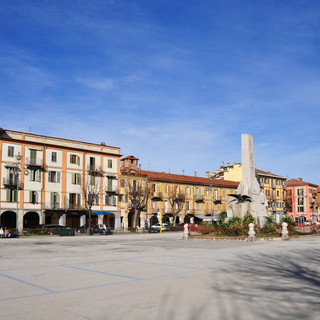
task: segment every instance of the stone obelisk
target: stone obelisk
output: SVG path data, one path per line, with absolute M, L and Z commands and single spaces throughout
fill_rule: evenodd
M 247 196 L 251 198 L 251 202 L 249 201 L 241 202 L 241 203 L 234 201 L 234 198 L 229 200 L 229 204 L 232 209 L 234 215 L 243 218 L 247 212 L 251 214 L 255 219 L 257 223 L 262 227 L 264 226 L 265 222 L 265 217 L 267 216 L 266 201 L 265 195 L 260 191 L 260 187 L 255 173 L 255 163 L 254 158 L 253 139 L 251 135 L 246 134 L 242 134 L 242 180 L 239 185 L 237 189 L 237 194 L 243 196 Z

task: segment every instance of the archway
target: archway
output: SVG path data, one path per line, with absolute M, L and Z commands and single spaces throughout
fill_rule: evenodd
M 165 214 L 162 219 L 162 223 L 170 224 L 170 217 L 172 217 L 172 214 Z
M 151 226 L 159 222 L 158 217 L 157 219 L 157 215 L 152 215 L 150 219 L 150 226 Z
M 37 212 L 28 212 L 24 215 L 23 220 L 23 228 L 33 228 L 38 226 L 39 224 L 39 216 Z
M 188 214 L 189 215 L 186 215 L 184 219 L 184 223 L 190 223 L 191 221 L 191 217 L 193 217 L 193 214 L 192 216 Z
M 109 212 L 104 216 L 103 223 L 110 226 L 113 231 L 115 227 L 115 217 L 113 213 Z
M 134 213 L 134 209 L 131 209 L 128 214 L 128 228 L 133 228 Z M 139 226 L 140 228 L 140 218 L 139 220 L 140 215 L 139 213 L 136 220 L 136 224 L 137 228 Z
M 16 213 L 12 211 L 5 211 L 1 216 L 1 224 L 9 228 L 16 228 Z

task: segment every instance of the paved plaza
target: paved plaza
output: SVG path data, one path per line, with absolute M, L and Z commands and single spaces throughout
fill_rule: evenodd
M 41 237 L 14 239 L 0 239 L 1 264 L 0 269 L 0 306 L 2 319 L 216 319 L 320 319 L 320 277 L 320 241 L 318 237 L 286 241 L 260 241 L 252 243 L 244 242 L 196 240 L 182 240 L 182 233 L 166 233 L 164 234 L 117 234 L 109 236 Z

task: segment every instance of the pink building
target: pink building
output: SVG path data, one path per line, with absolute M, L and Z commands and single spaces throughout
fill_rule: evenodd
M 301 178 L 288 180 L 287 183 L 287 198 L 288 216 L 290 216 L 298 222 L 313 221 L 320 221 L 318 213 L 317 200 L 317 191 L 318 185 L 303 181 Z

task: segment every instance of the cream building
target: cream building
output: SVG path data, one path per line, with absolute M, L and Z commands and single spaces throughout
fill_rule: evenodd
M 120 165 L 120 148 L 108 146 L 104 143 L 96 144 L 7 130 L 0 128 L 0 175 L 1 181 L 0 204 L 0 223 L 11 228 L 17 228 L 20 232 L 25 228 L 30 228 L 40 224 L 47 224 L 52 223 L 77 228 L 87 223 L 88 212 L 85 207 L 84 187 L 88 184 L 96 184 L 99 191 L 92 209 L 94 211 L 93 222 L 111 224 L 114 229 L 120 229 L 121 225 L 120 218 L 120 206 L 117 200 L 117 191 L 119 187 Z
M 265 195 L 267 199 L 268 203 L 268 214 L 277 214 L 281 215 L 286 214 L 286 182 L 287 178 L 262 170 L 256 169 L 256 174 L 261 190 Z M 220 169 L 215 171 L 214 178 L 239 182 L 242 181 L 242 163 L 236 163 L 231 164 L 229 163 L 225 166 L 221 166 Z

